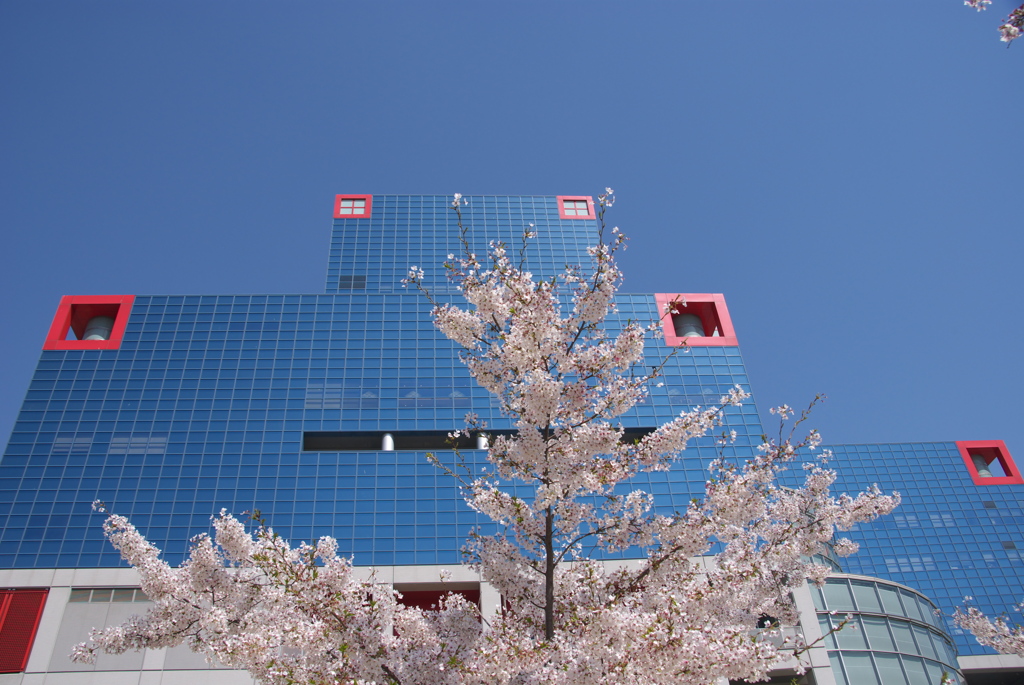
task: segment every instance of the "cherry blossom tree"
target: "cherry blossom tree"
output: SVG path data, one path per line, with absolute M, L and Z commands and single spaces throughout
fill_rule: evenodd
M 467 504 L 496 523 L 496 534 L 474 533 L 465 547 L 466 562 L 502 595 L 501 608 L 492 615 L 452 592 L 433 610 L 405 607 L 393 587 L 361 577 L 331 537 L 293 547 L 260 521 L 251 528 L 225 512 L 214 521 L 214 536 L 199 535 L 185 564 L 172 569 L 126 518 L 111 515 L 104 525 L 110 541 L 139 572 L 142 588 L 155 604 L 149 615 L 95 632 L 73 657 L 88 661 L 97 652 L 186 644 L 230 667 L 242 668 L 267 685 L 305 682 L 433 684 L 512 683 L 710 683 L 721 677 L 757 679 L 808 649 L 801 641 L 782 641 L 779 626 L 798 622 L 791 591 L 809 579 L 820 583 L 831 569 L 811 559 L 830 544 L 839 555 L 855 552 L 856 545 L 834 533 L 891 511 L 900 499 L 875 489 L 853 496 L 829 494 L 836 475 L 819 461 L 805 465 L 800 487 L 781 487 L 777 475 L 801 452 L 817 448 L 822 439 L 815 430 L 798 440 L 793 431 L 808 417 L 783 406 L 774 411 L 793 427 L 764 442 L 747 461 L 721 456 L 711 464 L 711 478 L 686 509 L 667 516 L 655 509 L 653 496 L 630 484 L 637 474 L 671 469 L 692 439 L 727 431 L 728 410 L 748 398 L 739 388 L 730 391 L 716 407 L 691 409 L 636 441 L 626 441 L 617 419 L 645 398 L 664 368 L 643 366 L 644 341 L 660 331 L 660 322 L 607 325 L 621 277 L 613 257 L 626 243 L 618 229 L 605 230 L 605 211 L 615 200 L 610 189 L 598 201 L 599 241 L 590 249 L 591 267 L 569 266 L 557 277 L 535 278 L 505 244 L 492 243 L 487 256 L 474 254 L 462 217 L 463 197 L 454 196 L 462 249 L 443 265 L 467 303 L 461 306 L 434 301 L 424 286 L 424 270 L 412 266 L 405 282 L 431 297 L 437 329 L 461 347 L 461 357 L 476 382 L 494 394 L 517 433 L 490 441 L 487 471 L 459 474 Z M 510 484 L 532 486 L 529 498 L 511 494 Z M 466 432 L 486 428 L 470 415 Z M 535 236 L 531 225 L 524 232 L 524 244 Z
M 1015 655 L 1024 658 L 1024 625 L 1012 625 L 1004 616 L 991 620 L 975 607 L 968 606 L 964 608 L 958 608 L 953 617 L 956 624 L 960 627 L 972 633 L 980 644 L 990 647 L 1001 653 Z M 1024 602 L 1014 608 L 1024 614 Z
M 1000 40 L 1009 44 L 1014 40 L 1020 37 L 1024 31 L 1024 4 L 1011 11 L 999 28 L 1000 36 Z M 979 11 L 987 9 L 991 4 L 991 0 L 965 0 L 964 4 L 974 8 Z

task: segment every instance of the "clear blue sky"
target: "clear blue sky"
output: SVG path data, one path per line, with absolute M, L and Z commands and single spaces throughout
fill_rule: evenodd
M 337 193 L 591 194 L 610 184 L 620 197 L 612 217 L 632 238 L 623 262 L 629 292 L 725 292 L 760 406 L 804 403 L 818 391 L 831 396 L 814 420 L 830 443 L 1004 438 L 1020 464 L 1024 461 L 1021 260 L 1024 256 L 1021 133 L 1024 108 L 1024 40 L 1006 50 L 995 30 L 1012 3 L 996 0 L 991 11 L 978 15 L 957 0 L 565 2 L 71 2 L 0 3 L 0 197 L 3 213 L 0 434 L 6 440 L 57 303 L 63 294 L 305 293 L 323 290 L 332 198 Z

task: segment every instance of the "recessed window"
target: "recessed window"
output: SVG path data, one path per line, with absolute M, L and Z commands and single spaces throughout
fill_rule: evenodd
M 113 455 L 134 455 L 165 454 L 167 439 L 166 435 L 162 436 L 146 435 L 136 436 L 115 434 L 110 439 L 108 454 Z
M 720 294 L 655 294 L 659 315 L 662 316 L 662 328 L 666 343 L 671 346 L 680 346 L 684 344 L 692 347 L 703 346 L 737 346 L 738 342 L 725 302 L 724 296 Z
M 63 296 L 43 346 L 44 350 L 97 349 L 119 349 L 127 323 L 134 296 Z
M 71 590 L 69 602 L 74 603 L 146 602 L 150 599 L 138 588 L 76 588 Z
M 431 451 L 452 449 L 452 442 L 447 431 L 428 430 L 399 431 L 386 432 L 381 431 L 343 432 L 307 432 L 303 434 L 303 451 L 341 452 L 346 451 Z M 473 449 L 480 448 L 475 437 L 463 436 L 453 442 L 458 449 Z M 492 435 L 498 434 L 511 435 L 513 430 L 487 431 Z
M 369 217 L 372 204 L 372 195 L 336 195 L 334 218 L 362 218 Z
M 350 289 L 366 289 L 366 275 L 343 275 L 339 277 L 339 289 L 343 290 Z
M 563 200 L 563 211 L 568 216 L 591 216 L 587 202 L 583 200 Z
M 395 430 L 386 432 L 382 431 L 346 431 L 342 432 L 320 431 L 310 431 L 303 434 L 303 451 L 332 452 L 363 451 L 428 451 L 452 449 L 453 443 L 448 431 L 438 430 Z M 476 436 L 463 435 L 454 441 L 455 447 L 459 449 L 485 449 L 487 443 L 479 441 Z M 652 427 L 632 427 L 624 430 L 622 440 L 627 443 L 637 441 L 653 431 Z M 517 431 L 510 429 L 486 430 L 486 436 L 513 436 Z
M 956 444 L 974 483 L 980 485 L 1024 484 L 1024 479 L 1009 453 L 1003 441 L 958 441 Z
M 461 594 L 469 603 L 480 605 L 480 594 L 479 585 L 475 583 L 455 582 L 449 582 L 442 584 L 422 583 L 414 585 L 396 584 L 395 589 L 401 593 L 402 597 L 398 602 L 404 606 L 418 608 L 425 610 L 438 610 L 441 599 L 450 593 Z
M 560 218 L 565 219 L 591 219 L 595 218 L 593 198 L 589 196 L 557 196 Z
M 363 199 L 342 199 L 339 203 L 339 214 L 345 215 L 360 214 L 360 215 L 365 213 L 366 201 Z

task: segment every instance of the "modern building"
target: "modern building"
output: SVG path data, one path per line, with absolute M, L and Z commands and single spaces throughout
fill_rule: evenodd
M 439 266 L 460 245 L 450 197 L 340 194 L 336 199 L 324 294 L 65 296 L 57 308 L 25 400 L 0 467 L 0 685 L 176 685 L 249 683 L 247 674 L 215 668 L 184 648 L 100 657 L 95 665 L 72 664 L 66 656 L 93 626 L 117 624 L 146 606 L 135 575 L 103 538 L 94 500 L 131 519 L 173 564 L 183 559 L 189 537 L 209 529 L 210 517 L 224 508 L 237 513 L 259 509 L 281 535 L 296 541 L 332 535 L 355 559 L 421 602 L 437 595 L 440 567 L 455 567 L 454 586 L 488 607 L 498 606 L 496 592 L 458 565 L 460 547 L 471 528 L 482 523 L 464 504 L 450 478 L 426 461 L 425 452 L 443 450 L 445 437 L 472 410 L 496 430 L 509 427 L 489 395 L 472 382 L 450 343 L 434 330 L 425 298 L 399 286 L 410 265 L 427 267 L 427 287 L 444 297 L 456 297 Z M 981 609 L 998 613 L 1024 598 L 1024 479 L 1001 441 L 842 446 L 835 449 L 840 491 L 858 491 L 874 483 L 903 494 L 903 505 L 894 516 L 852 532 L 865 550 L 846 561 L 824 588 L 807 588 L 796 596 L 803 619 L 797 629 L 811 642 L 830 627 L 834 612 L 853 615 L 860 628 L 824 640 L 810 653 L 813 670 L 800 682 L 845 685 L 936 683 L 944 670 L 973 685 L 1024 683 L 1024 660 L 996 655 L 956 629 L 947 616 L 970 594 Z M 665 361 L 665 385 L 621 419 L 636 430 L 657 426 L 694 404 L 708 405 L 736 384 L 749 387 L 736 333 L 722 294 L 686 293 L 687 307 L 665 322 L 665 339 L 647 346 L 649 364 Z M 492 239 L 515 243 L 531 223 L 539 235 L 524 252 L 533 273 L 552 276 L 568 263 L 583 263 L 597 231 L 594 201 L 586 196 L 528 197 L 480 196 L 462 209 L 472 242 L 481 254 Z M 642 476 L 662 508 L 680 510 L 703 486 L 716 447 L 710 438 L 698 442 L 674 471 Z M 728 411 L 728 425 L 738 433 L 731 455 L 749 455 L 764 433 L 753 401 Z M 621 294 L 616 321 L 653 318 L 676 294 Z M 668 355 L 688 335 L 689 352 Z M 468 449 L 470 459 L 483 460 L 483 450 Z

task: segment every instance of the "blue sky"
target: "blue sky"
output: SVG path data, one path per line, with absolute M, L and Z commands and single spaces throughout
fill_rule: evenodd
M 61 294 L 302 293 L 322 291 L 333 196 L 337 193 L 594 194 L 608 184 L 619 194 L 612 219 L 632 237 L 622 262 L 629 292 L 725 292 L 761 410 L 778 403 L 803 404 L 819 391 L 831 396 L 813 420 L 829 443 L 1001 439 L 1024 461 L 1021 258 L 1024 254 L 1020 128 L 1024 106 L 1024 43 L 1005 49 L 995 29 L 1013 5 L 1002 0 L 980 15 L 951 0 L 588 2 L 66 2 L 0 3 L 0 197 L 3 213 L 0 433 L 8 434 Z

